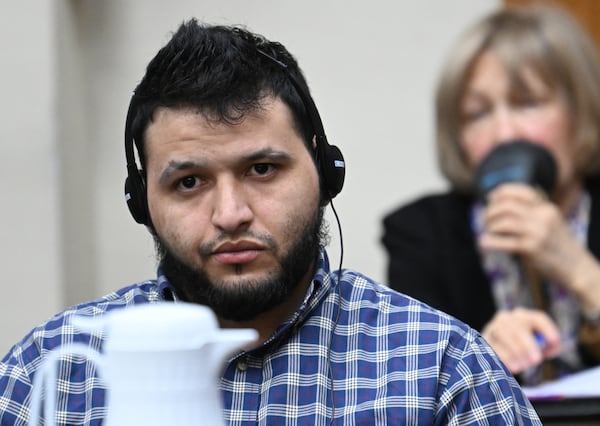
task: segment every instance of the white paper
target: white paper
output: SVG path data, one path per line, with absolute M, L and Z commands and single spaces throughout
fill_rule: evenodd
M 554 381 L 544 383 L 537 386 L 522 388 L 526 395 L 530 399 L 559 398 L 575 398 L 596 397 L 600 396 L 600 365 L 565 377 Z

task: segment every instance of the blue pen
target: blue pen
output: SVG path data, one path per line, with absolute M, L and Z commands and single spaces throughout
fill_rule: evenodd
M 542 349 L 546 346 L 546 342 L 544 337 L 542 334 L 535 332 L 534 335 L 535 340 L 539 347 Z

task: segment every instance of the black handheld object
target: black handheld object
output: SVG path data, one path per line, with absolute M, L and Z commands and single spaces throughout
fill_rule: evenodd
M 477 197 L 484 202 L 489 192 L 497 186 L 503 183 L 512 182 L 524 183 L 540 189 L 549 195 L 554 189 L 556 182 L 557 168 L 555 160 L 550 152 L 541 146 L 526 140 L 515 140 L 500 144 L 491 151 L 482 161 L 475 173 L 475 181 Z

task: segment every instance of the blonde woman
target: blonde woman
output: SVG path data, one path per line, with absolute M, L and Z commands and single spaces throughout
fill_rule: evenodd
M 440 78 L 436 101 L 438 164 L 451 187 L 447 193 L 428 195 L 404 205 L 384 218 L 383 243 L 389 254 L 388 282 L 392 287 L 424 301 L 459 318 L 480 331 L 509 369 L 525 384 L 533 384 L 597 364 L 600 359 L 600 205 L 600 60 L 593 42 L 572 17 L 556 7 L 539 5 L 503 9 L 486 17 L 463 35 L 449 56 Z M 528 185 L 512 183 L 501 185 L 490 193 L 485 203 L 475 200 L 473 174 L 483 158 L 497 145 L 516 139 L 527 139 L 546 148 L 557 161 L 557 187 L 547 198 Z M 531 276 L 537 277 L 546 303 L 542 306 L 534 302 Z

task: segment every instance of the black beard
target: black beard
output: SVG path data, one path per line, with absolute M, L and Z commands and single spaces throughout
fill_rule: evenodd
M 203 270 L 198 270 L 181 261 L 169 248 L 165 241 L 155 234 L 155 241 L 162 272 L 168 279 L 181 300 L 208 306 L 221 318 L 236 321 L 252 320 L 262 313 L 270 310 L 286 301 L 317 261 L 321 243 L 325 243 L 327 239 L 327 230 L 323 223 L 323 215 L 324 209 L 320 208 L 315 216 L 303 225 L 292 228 L 286 237 L 295 239 L 294 243 L 279 262 L 280 268 L 261 281 L 247 280 L 238 282 L 233 285 L 211 281 Z M 278 255 L 277 245 L 271 240 L 264 237 L 260 239 L 269 243 L 274 255 Z

